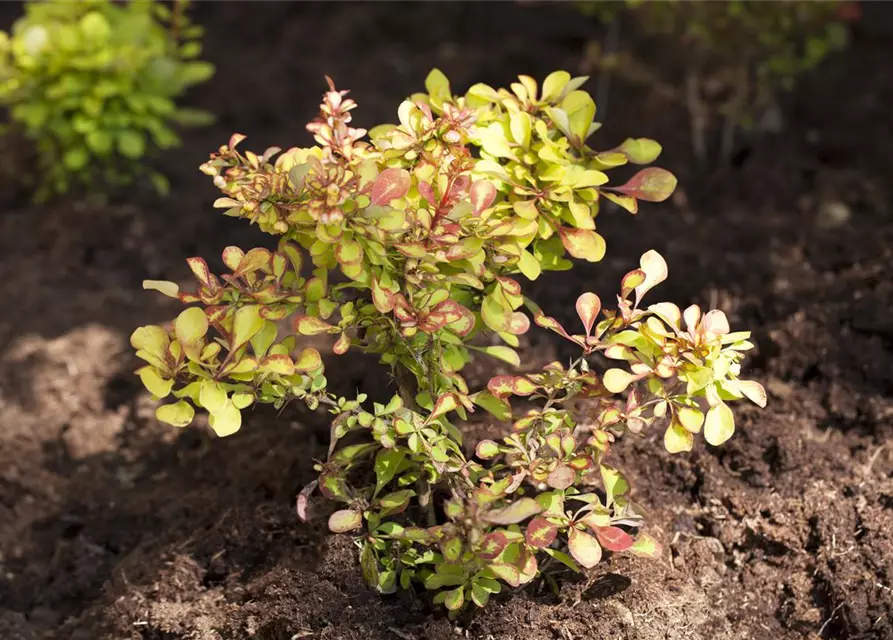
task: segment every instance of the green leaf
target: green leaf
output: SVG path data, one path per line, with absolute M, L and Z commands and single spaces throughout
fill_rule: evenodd
M 406 455 L 405 451 L 397 449 L 381 449 L 376 456 L 374 467 L 376 478 L 376 485 L 375 494 L 377 495 L 385 485 L 393 479 Z
M 322 359 L 318 350 L 312 347 L 308 347 L 301 352 L 295 362 L 295 371 L 299 373 L 307 373 L 318 370 L 322 365 Z
M 495 442 L 491 440 L 481 440 L 476 447 L 475 453 L 480 459 L 489 460 L 499 455 L 500 451 L 499 445 Z
M 425 79 L 425 87 L 427 92 L 437 103 L 441 103 L 450 100 L 452 96 L 448 78 L 438 69 L 434 67 Z
M 648 164 L 656 160 L 662 151 L 662 146 L 655 141 L 647 138 L 628 138 L 616 149 L 621 152 L 627 157 L 629 161 L 635 164 Z
M 531 281 L 536 280 L 542 272 L 542 268 L 540 264 L 532 254 L 526 250 L 522 250 L 517 266 L 520 272 Z
M 360 564 L 363 577 L 367 585 L 374 588 L 378 586 L 379 581 L 378 560 L 372 543 L 366 542 L 363 545 L 360 557 Z
M 482 391 L 471 396 L 471 400 L 476 404 L 501 421 L 510 421 L 512 417 L 511 407 L 507 401 L 498 398 L 488 391 Z
M 569 131 L 580 143 L 584 142 L 588 136 L 596 111 L 596 106 L 590 95 L 583 91 L 571 91 L 564 99 L 561 104 L 562 110 L 567 114 Z
M 154 290 L 160 292 L 165 295 L 172 298 L 179 298 L 179 286 L 175 283 L 167 281 L 148 280 L 144 280 L 142 284 L 144 290 Z
M 260 307 L 256 305 L 245 305 L 237 309 L 233 319 L 233 327 L 231 345 L 231 350 L 235 350 L 248 342 L 264 327 L 265 321 L 260 315 Z
M 77 147 L 67 150 L 63 157 L 63 164 L 65 168 L 73 172 L 78 171 L 85 167 L 89 160 L 89 153 L 87 149 L 81 147 Z
M 662 551 L 661 545 L 651 536 L 646 533 L 641 533 L 636 538 L 633 544 L 629 549 L 629 552 L 634 555 L 651 558 L 656 558 L 660 556 Z
M 139 159 L 144 155 L 146 143 L 145 138 L 141 133 L 131 130 L 125 130 L 118 133 L 117 142 L 118 151 L 124 156 L 131 159 Z
M 666 430 L 664 436 L 664 443 L 666 450 L 670 453 L 688 452 L 692 450 L 694 439 L 693 434 L 684 428 L 680 423 L 673 421 Z
M 231 401 L 227 401 L 222 410 L 209 416 L 209 423 L 212 428 L 219 437 L 225 437 L 235 433 L 241 428 L 241 413 Z
M 555 71 L 548 75 L 543 83 L 541 100 L 545 102 L 553 102 L 559 98 L 567 85 L 570 81 L 571 77 L 569 73 L 565 71 Z
M 202 309 L 198 307 L 190 307 L 179 314 L 174 323 L 175 333 L 181 344 L 189 344 L 194 343 L 202 339 L 207 333 L 209 327 L 207 317 Z
M 464 586 L 460 586 L 446 593 L 444 604 L 447 609 L 451 611 L 456 611 L 462 608 L 464 604 Z
M 105 17 L 98 11 L 91 11 L 82 17 L 79 24 L 81 32 L 91 41 L 98 44 L 107 40 L 111 33 L 111 28 Z
M 163 398 L 169 395 L 174 383 L 174 379 L 164 379 L 154 367 L 150 366 L 145 366 L 138 370 L 138 374 L 144 386 L 154 396 L 158 398 Z
M 137 328 L 131 335 L 130 340 L 131 346 L 137 350 L 144 350 L 158 357 L 163 357 L 170 343 L 168 333 L 162 327 L 155 325 L 148 325 Z
M 719 446 L 725 442 L 733 435 L 735 428 L 734 416 L 732 411 L 724 402 L 720 402 L 708 411 L 704 425 L 704 436 L 706 441 L 713 446 Z
M 503 525 L 514 524 L 518 523 L 541 512 L 543 508 L 534 498 L 523 497 L 508 505 L 500 509 L 492 510 L 485 515 L 484 520 L 493 524 Z
M 623 391 L 633 382 L 637 379 L 636 375 L 621 369 L 613 368 L 606 371 L 602 381 L 606 389 L 612 393 L 617 394 Z
M 489 355 L 512 365 L 516 367 L 520 366 L 520 357 L 516 351 L 509 347 L 498 345 L 494 346 L 480 347 L 473 345 L 467 345 L 472 349 Z
M 194 410 L 192 406 L 185 401 L 181 400 L 175 403 L 161 406 L 156 410 L 156 416 L 158 420 L 176 427 L 183 427 L 187 426 L 192 422 L 194 415 Z
M 199 396 L 199 402 L 209 413 L 214 414 L 224 410 L 228 401 L 228 396 L 226 390 L 223 385 L 210 379 L 205 379 L 201 381 Z
M 629 490 L 630 486 L 624 475 L 609 465 L 601 464 L 600 471 L 605 488 L 606 494 L 606 505 L 609 506 L 614 502 L 615 497 L 626 494 Z
M 579 573 L 581 569 L 577 563 L 568 555 L 555 549 L 548 548 L 543 550 L 549 555 L 557 560 L 572 570 Z

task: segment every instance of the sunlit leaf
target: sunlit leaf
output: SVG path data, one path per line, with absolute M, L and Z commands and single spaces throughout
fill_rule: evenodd
M 602 557 L 602 549 L 597 539 L 593 536 L 585 532 L 572 528 L 570 531 L 568 541 L 568 548 L 574 559 L 586 568 L 591 568 L 598 564 Z
M 362 523 L 362 514 L 352 509 L 344 509 L 332 513 L 328 521 L 329 530 L 335 533 L 346 533 L 358 529 Z
M 719 402 L 718 404 L 710 408 L 706 416 L 704 427 L 704 436 L 706 441 L 713 446 L 719 446 L 725 442 L 733 435 L 735 428 L 735 422 L 733 413 L 729 407 L 723 402 Z

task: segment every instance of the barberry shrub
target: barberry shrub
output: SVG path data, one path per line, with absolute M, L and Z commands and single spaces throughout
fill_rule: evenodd
M 167 191 L 166 177 L 157 172 L 147 172 L 142 161 L 151 146 L 164 150 L 181 144 L 174 126 L 206 124 L 211 116 L 201 111 L 179 107 L 176 101 L 188 87 L 206 81 L 213 73 L 213 65 L 200 60 L 202 28 L 189 22 L 185 14 L 186 0 L 175 0 L 173 9 L 158 1 L 138 0 L 122 3 L 109 0 L 83 0 L 76 2 L 26 2 L 24 16 L 14 23 L 10 35 L 0 31 L 0 103 L 7 107 L 12 127 L 27 136 L 36 146 L 38 166 L 33 177 L 36 200 L 44 200 L 77 187 L 99 192 L 130 183 L 136 177 L 149 177 L 159 191 Z
M 277 249 L 227 247 L 221 256 L 229 272 L 217 277 L 200 257 L 187 260 L 199 283 L 196 292 L 183 292 L 172 282 L 148 281 L 145 286 L 192 304 L 169 327 L 144 326 L 130 340 L 146 365 L 137 372 L 154 397 L 175 399 L 157 409 L 158 419 L 182 428 L 192 422 L 196 406 L 210 413 L 210 427 L 221 437 L 240 430 L 243 410 L 257 402 L 280 407 L 293 400 L 328 409 L 333 416 L 328 456 L 315 467 L 320 476 L 297 496 L 298 514 L 306 520 L 314 490 L 342 505 L 327 519 L 331 531 L 355 535 L 363 576 L 382 594 L 422 583 L 454 614 L 470 602 L 481 607 L 506 584 L 515 588 L 554 567 L 593 567 L 606 551 L 656 556 L 661 546 L 642 532 L 644 510 L 632 500 L 629 481 L 606 459 L 619 436 L 661 425 L 669 452 L 691 451 L 697 433 L 716 446 L 732 436 L 735 420 L 727 403 L 745 397 L 763 406 L 766 396 L 758 383 L 739 379 L 741 354 L 751 347 L 747 332 L 731 332 L 724 313 L 665 303 L 643 306 L 644 295 L 668 276 L 665 260 L 652 250 L 622 279 L 614 310 L 605 309 L 596 293 L 584 293 L 576 302 L 579 330 L 567 330 L 523 295 L 521 280 L 572 267 L 571 258 L 599 262 L 606 248 L 593 223 L 604 199 L 636 214 L 639 203 L 665 201 L 677 183 L 667 170 L 647 166 L 620 184 L 610 185 L 609 172 L 625 164 L 651 164 L 662 150 L 652 139 L 629 139 L 603 152 L 589 146 L 596 106 L 579 79 L 558 70 L 541 84 L 524 75 L 507 90 L 478 84 L 456 97 L 443 74 L 435 69 L 427 78 L 426 89 L 400 104 L 397 123 L 366 131 L 350 126 L 355 102 L 330 82 L 318 118 L 308 125 L 317 147 L 238 152 L 243 136 L 235 134 L 202 168 L 224 194 L 215 205 L 280 237 Z M 392 371 L 398 392 L 387 402 L 367 404 L 365 395 L 348 399 L 330 394 L 319 351 L 301 344 L 301 336 L 331 335 L 336 355 L 355 347 L 377 355 Z M 530 319 L 575 345 L 581 354 L 566 365 L 555 361 L 534 374 L 498 376 L 473 393 L 460 373 L 474 350 L 519 366 L 518 337 L 530 329 Z M 504 437 L 465 448 L 460 425 L 479 406 L 512 426 Z M 616 364 L 602 372 L 592 367 L 596 355 Z M 514 412 L 510 399 L 528 408 Z
M 744 0 L 731 0 L 724 2 L 649 2 L 640 0 L 612 3 L 584 0 L 576 3 L 580 10 L 607 23 L 621 20 L 646 36 L 667 38 L 681 46 L 686 66 L 685 89 L 681 96 L 690 113 L 694 151 L 702 159 L 707 158 L 710 134 L 720 132 L 720 154 L 725 160 L 732 153 L 736 129 L 750 131 L 773 112 L 780 94 L 791 90 L 802 75 L 813 69 L 831 53 L 845 47 L 848 40 L 847 23 L 859 18 L 859 8 L 856 2 L 835 0 L 780 0 L 773 2 L 752 2 Z M 627 55 L 622 70 L 645 82 L 660 82 L 661 73 L 650 71 L 640 58 Z M 603 55 L 597 46 L 590 49 L 590 59 L 607 70 L 624 55 Z

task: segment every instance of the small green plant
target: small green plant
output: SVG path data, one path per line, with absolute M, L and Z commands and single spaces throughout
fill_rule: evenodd
M 206 81 L 213 73 L 213 65 L 198 60 L 202 27 L 190 24 L 184 13 L 186 0 L 176 0 L 172 9 L 159 2 L 138 0 L 122 3 L 105 0 L 85 0 L 77 2 L 27 2 L 24 16 L 14 24 L 10 34 L 0 32 L 0 102 L 8 107 L 11 124 L 35 143 L 39 164 L 35 175 L 36 198 L 42 201 L 78 186 L 98 191 L 130 183 L 134 177 L 147 175 L 142 161 L 150 146 L 168 150 L 181 144 L 173 125 L 206 124 L 210 115 L 200 111 L 177 107 L 176 100 L 190 86 Z M 149 177 L 160 191 L 167 191 L 165 176 L 152 172 Z
M 845 23 L 858 17 L 858 7 L 854 2 L 788 0 L 769 2 L 734 0 L 724 2 L 655 2 L 628 0 L 624 3 L 602 2 L 577 2 L 580 10 L 608 22 L 625 19 L 646 35 L 668 37 L 682 45 L 686 59 L 685 90 L 679 95 L 691 114 L 693 149 L 702 161 L 708 156 L 708 133 L 715 128 L 711 123 L 721 119 L 720 155 L 725 160 L 732 154 L 736 129 L 750 130 L 774 107 L 779 93 L 793 88 L 798 77 L 817 66 L 831 52 L 842 49 L 847 44 L 848 34 Z M 647 83 L 661 83 L 659 76 L 636 58 L 602 51 L 595 46 L 590 48 L 589 57 L 605 71 L 616 65 L 622 66 L 624 72 Z
M 585 142 L 597 130 L 595 101 L 580 88 L 586 79 L 555 71 L 540 85 L 524 75 L 507 90 L 476 84 L 463 96 L 454 96 L 444 75 L 435 69 L 426 80 L 427 93 L 413 95 L 398 107 L 399 123 L 366 131 L 350 126 L 355 102 L 331 83 L 318 118 L 308 125 L 317 147 L 238 152 L 243 136 L 235 134 L 202 168 L 224 194 L 215 205 L 280 237 L 277 249 L 227 247 L 221 256 L 229 272 L 216 277 L 201 258 L 188 259 L 199 289 L 185 293 L 173 282 L 147 281 L 145 287 L 196 305 L 184 310 L 170 327 L 146 326 L 135 330 L 130 341 L 146 365 L 136 372 L 154 396 L 175 400 L 158 408 L 158 419 L 183 428 L 193 420 L 196 406 L 208 411 L 211 428 L 222 437 L 240 430 L 243 410 L 256 402 L 283 406 L 296 399 L 333 414 L 329 455 L 316 466 L 320 476 L 297 497 L 298 514 L 305 520 L 313 491 L 342 504 L 327 520 L 331 531 L 354 534 L 365 579 L 382 594 L 421 583 L 454 614 L 470 602 L 481 607 L 505 585 L 517 587 L 562 566 L 577 571 L 598 564 L 604 550 L 656 556 L 660 545 L 641 530 L 645 513 L 631 498 L 629 481 L 605 459 L 620 436 L 663 424 L 665 446 L 672 452 L 690 450 L 699 431 L 714 446 L 731 437 L 735 422 L 728 402 L 746 397 L 763 406 L 766 396 L 758 383 L 739 379 L 741 354 L 751 347 L 747 332 L 731 333 L 724 313 L 665 303 L 642 307 L 643 295 L 667 277 L 667 263 L 652 250 L 622 280 L 615 310 L 606 310 L 596 294 L 584 293 L 575 304 L 582 330 L 570 333 L 523 295 L 519 277 L 535 280 L 543 270 L 570 269 L 570 257 L 599 262 L 606 247 L 593 222 L 604 198 L 636 214 L 639 202 L 659 202 L 669 197 L 677 182 L 667 170 L 647 166 L 613 186 L 608 173 L 624 164 L 645 165 L 657 159 L 662 147 L 649 139 L 630 139 L 604 152 Z M 330 335 L 337 355 L 356 347 L 376 355 L 392 370 L 398 393 L 389 401 L 368 406 L 366 395 L 348 399 L 329 394 L 321 355 L 298 336 Z M 485 389 L 472 392 L 460 372 L 474 350 L 519 366 L 518 337 L 532 325 L 526 310 L 537 324 L 578 346 L 581 354 L 566 366 L 556 362 L 533 374 L 496 376 Z M 500 441 L 486 440 L 466 449 L 458 423 L 479 406 L 512 426 Z M 596 355 L 618 363 L 601 373 L 591 366 Z M 515 413 L 510 398 L 520 398 L 528 410 Z

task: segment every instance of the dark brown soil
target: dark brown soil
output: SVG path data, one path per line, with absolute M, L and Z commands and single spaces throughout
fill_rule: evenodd
M 237 436 L 218 441 L 202 427 L 180 431 L 155 423 L 152 404 L 135 379 L 127 339 L 133 327 L 173 316 L 177 307 L 139 289 L 142 278 L 185 279 L 187 255 L 217 256 L 225 245 L 269 242 L 243 224 L 213 212 L 214 188 L 196 168 L 235 129 L 248 135 L 251 148 L 308 143 L 303 124 L 313 115 L 326 73 L 354 91 L 361 125 L 387 121 L 401 98 L 420 87 L 430 66 L 442 67 L 459 89 L 479 80 L 504 84 L 519 72 L 541 77 L 555 68 L 578 69 L 585 40 L 602 34 L 565 5 L 199 2 L 196 19 L 208 28 L 206 56 L 218 65 L 218 76 L 192 95 L 193 102 L 220 115 L 216 127 L 187 134 L 184 148 L 156 162 L 173 180 L 173 192 L 166 201 L 138 188 L 119 204 L 28 206 L 6 188 L 0 227 L 0 638 L 290 639 L 295 638 L 705 639 L 893 638 L 893 240 L 891 11 L 880 2 L 871 6 L 851 48 L 808 76 L 787 102 L 784 133 L 742 146 L 731 168 L 698 173 L 692 167 L 684 113 L 647 90 L 614 79 L 605 129 L 597 135 L 607 148 L 630 134 L 656 137 L 667 149 L 661 163 L 678 174 L 682 186 L 672 202 L 645 207 L 638 217 L 607 210 L 599 221 L 610 248 L 605 262 L 539 280 L 532 292 L 549 312 L 568 318 L 575 296 L 587 289 L 609 292 L 647 247 L 664 253 L 672 276 L 654 295 L 726 308 L 735 327 L 753 328 L 758 348 L 748 367 L 770 390 L 768 409 L 740 408 L 738 434 L 720 450 L 700 444 L 690 456 L 668 456 L 655 435 L 616 448 L 667 551 L 659 562 L 614 557 L 555 595 L 536 586 L 506 597 L 458 625 L 431 611 L 423 597 L 377 597 L 361 584 L 351 540 L 296 521 L 294 499 L 327 444 L 323 416 L 257 410 Z M 347 392 L 359 387 L 382 394 L 387 377 L 369 361 L 330 359 L 331 376 Z M 531 365 L 562 355 L 561 347 L 540 336 L 524 352 Z M 839 225 L 823 212 L 842 202 L 852 215 Z M 18 13 L 17 5 L 3 4 L 6 25 Z M 479 384 L 486 374 L 478 362 L 472 373 Z

